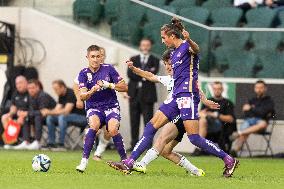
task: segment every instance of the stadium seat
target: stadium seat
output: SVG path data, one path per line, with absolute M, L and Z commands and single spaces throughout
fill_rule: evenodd
M 171 2 L 169 6 L 174 7 L 176 10 L 180 10 L 184 8 L 188 8 L 196 6 L 196 0 L 175 0 Z
M 170 21 L 172 17 L 162 13 L 149 9 L 146 12 L 146 20 L 150 23 L 156 23 L 158 25 L 162 25 L 166 23 L 170 23 Z
M 202 5 L 202 7 L 206 8 L 211 11 L 218 8 L 222 7 L 226 7 L 231 6 L 231 0 L 209 0 L 205 1 Z
M 116 19 L 118 15 L 118 11 L 117 0 L 106 0 L 104 6 L 104 14 L 106 19 L 108 23 L 110 23 Z
M 160 30 L 161 26 L 154 23 L 148 23 L 144 25 L 143 30 L 143 36 L 147 38 L 149 38 L 154 41 L 155 40 L 158 38 L 154 36 L 159 36 L 160 38 Z
M 166 0 L 153 0 L 155 1 L 151 0 L 143 0 L 144 2 L 158 7 L 162 7 L 166 4 Z
M 179 15 L 184 17 L 195 21 L 203 24 L 206 24 L 206 22 L 209 16 L 209 11 L 207 9 L 200 7 L 191 7 L 189 8 L 182 8 L 179 13 Z
M 138 25 L 129 25 L 129 23 L 124 21 L 119 20 L 117 21 L 112 23 L 111 28 L 111 33 L 112 37 L 127 43 L 138 44 L 138 43 L 142 36 L 142 31 L 140 34 L 140 29 Z
M 232 49 L 231 50 L 235 49 L 239 50 L 243 50 L 249 39 L 250 35 L 248 32 L 238 32 L 226 31 L 222 31 L 219 33 L 222 46 L 228 49 Z
M 283 11 L 279 11 L 278 14 L 278 18 L 280 22 L 280 26 L 281 24 L 283 28 L 284 24 L 284 12 Z
M 236 27 L 242 15 L 242 10 L 237 8 L 231 7 L 225 7 L 221 8 L 215 9 L 211 12 L 211 18 L 213 22 L 213 26 L 219 27 L 221 26 L 232 27 Z
M 224 76 L 227 77 L 253 77 L 253 69 L 255 65 L 256 59 L 255 55 L 250 53 L 246 51 L 230 51 L 226 54 L 226 58 L 228 63 L 228 69 L 224 71 Z
M 276 11 L 265 7 L 266 8 L 258 8 L 249 10 L 246 14 L 246 17 L 247 23 L 246 27 L 271 27 L 273 23 L 274 19 L 276 15 Z
M 165 6 L 161 7 L 161 8 L 172 13 L 176 14 L 177 12 L 176 8 L 169 6 Z
M 279 45 L 282 39 L 282 34 L 279 32 L 255 32 L 253 33 L 252 34 L 252 41 L 254 44 L 254 48 L 257 49 L 276 49 Z
M 258 50 L 254 51 L 258 58 L 258 65 L 261 66 L 261 70 L 258 72 L 257 73 L 257 77 L 264 78 L 283 78 L 284 76 L 284 71 L 282 67 L 283 67 L 284 59 L 284 54 L 273 50 L 267 51 L 269 50 Z
M 76 0 L 73 4 L 73 16 L 76 21 L 78 21 L 81 19 L 87 19 L 91 21 L 91 22 L 95 24 L 98 23 L 102 14 L 102 5 L 101 5 L 99 0 Z

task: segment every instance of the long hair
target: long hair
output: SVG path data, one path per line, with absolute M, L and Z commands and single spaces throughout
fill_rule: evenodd
M 175 17 L 173 17 L 170 24 L 166 24 L 161 27 L 161 31 L 163 31 L 167 34 L 166 35 L 170 36 L 171 35 L 175 35 L 177 38 L 181 38 L 182 35 L 181 34 L 184 29 L 185 28 L 180 19 L 179 19 Z

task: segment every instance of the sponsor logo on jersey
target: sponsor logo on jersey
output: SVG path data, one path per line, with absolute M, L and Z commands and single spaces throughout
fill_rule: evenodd
M 92 74 L 91 73 L 87 73 L 87 77 L 89 83 L 90 82 L 92 81 Z

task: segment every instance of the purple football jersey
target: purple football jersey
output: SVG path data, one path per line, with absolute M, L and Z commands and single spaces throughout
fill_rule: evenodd
M 198 84 L 197 86 L 198 79 L 199 59 L 199 55 L 192 53 L 189 51 L 190 45 L 187 41 L 184 41 L 178 48 L 174 49 L 171 53 L 171 59 L 173 71 L 174 85 L 174 89 L 173 94 L 176 95 L 180 93 L 189 92 L 198 92 Z
M 88 68 L 84 68 L 84 69 L 80 71 L 78 79 L 79 81 L 79 87 L 82 88 L 86 88 L 89 90 L 94 86 L 96 85 L 99 80 L 104 80 L 116 84 L 122 80 L 123 80 L 113 66 L 109 64 L 101 64 L 101 65 L 98 71 L 94 72 L 93 72 Z M 86 110 L 91 109 L 97 108 L 102 109 L 106 109 L 115 107 L 119 105 L 116 94 L 115 90 L 108 88 L 107 89 L 103 88 L 102 89 L 94 93 L 86 102 Z

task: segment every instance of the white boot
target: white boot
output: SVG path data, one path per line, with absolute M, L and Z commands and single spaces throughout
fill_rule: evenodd
M 83 173 L 84 172 L 86 168 L 88 163 L 88 159 L 84 158 L 83 157 L 80 163 L 81 164 L 77 166 L 76 169 L 78 171 Z
M 19 150 L 23 150 L 27 149 L 28 145 L 29 145 L 27 141 L 23 141 L 21 144 L 14 146 L 14 148 L 12 149 Z
M 30 150 L 39 150 L 40 149 L 40 145 L 38 141 L 36 140 L 35 139 L 32 143 L 27 146 L 27 149 Z
M 12 149 L 13 149 L 14 146 L 7 144 L 6 144 L 2 147 L 7 150 Z

